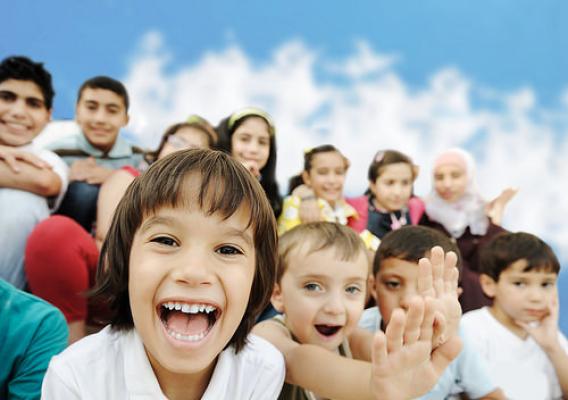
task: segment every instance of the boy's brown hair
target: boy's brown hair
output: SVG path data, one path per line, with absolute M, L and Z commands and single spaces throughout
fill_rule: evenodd
M 301 248 L 306 250 L 308 254 L 331 248 L 335 249 L 337 257 L 344 261 L 349 261 L 356 260 L 361 253 L 366 254 L 366 248 L 364 243 L 357 233 L 350 228 L 333 222 L 312 222 L 298 225 L 281 236 L 279 240 L 278 253 L 278 259 L 276 279 L 276 284 L 280 282 L 288 266 L 291 254 Z
M 133 328 L 133 320 L 129 302 L 128 287 L 130 252 L 135 234 L 145 219 L 162 207 L 179 207 L 193 200 L 206 215 L 220 213 L 226 220 L 243 206 L 250 210 L 249 226 L 252 227 L 256 261 L 254 277 L 247 307 L 241 322 L 228 345 L 234 345 L 237 352 L 246 344 L 246 338 L 260 313 L 268 303 L 275 280 L 276 251 L 277 245 L 276 224 L 273 212 L 259 183 L 243 165 L 222 152 L 202 149 L 191 149 L 176 152 L 156 162 L 130 185 L 117 207 L 110 229 L 102 247 L 97 273 L 97 286 L 92 293 L 95 299 L 104 303 L 110 310 L 109 317 L 100 322 L 112 325 L 112 329 L 125 330 Z M 188 187 L 188 181 L 195 182 L 190 176 L 200 176 L 200 187 Z
M 458 268 L 461 263 L 461 258 L 459 250 L 457 246 L 449 237 L 434 229 L 422 226 L 412 225 L 408 225 L 396 230 L 390 232 L 384 236 L 375 255 L 373 263 L 373 274 L 376 275 L 380 270 L 381 265 L 383 261 L 389 258 L 395 258 L 413 263 L 417 263 L 421 258 L 429 256 L 431 249 L 435 246 L 441 246 L 444 252 L 453 251 L 458 257 Z
M 498 281 L 501 273 L 508 268 L 515 262 L 523 259 L 527 261 L 527 265 L 522 272 L 535 270 L 540 271 L 551 272 L 558 274 L 560 270 L 560 265 L 558 259 L 549 245 L 536 236 L 528 233 L 522 232 L 513 233 L 509 232 L 503 232 L 496 236 L 482 249 L 480 257 L 480 272 L 490 277 L 496 282 Z

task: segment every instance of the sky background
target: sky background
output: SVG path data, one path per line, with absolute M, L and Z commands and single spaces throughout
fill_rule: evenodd
M 54 119 L 73 119 L 76 92 L 82 81 L 96 75 L 109 75 L 124 81 L 131 95 L 131 121 L 124 134 L 144 146 L 154 147 L 167 126 L 197 112 L 215 123 L 239 107 L 257 104 L 270 112 L 276 121 L 279 159 L 278 177 L 284 192 L 289 177 L 301 169 L 303 149 L 325 143 L 334 143 L 352 162 L 346 186 L 347 195 L 361 194 L 366 185 L 366 168 L 376 150 L 394 148 L 409 154 L 422 169 L 415 187 L 418 195 L 427 195 L 430 189 L 431 164 L 438 152 L 456 145 L 471 150 L 478 163 L 478 182 L 483 194 L 490 199 L 507 185 L 521 188 L 511 203 L 504 220 L 504 227 L 536 233 L 553 245 L 566 269 L 568 257 L 568 204 L 565 186 L 568 181 L 568 28 L 568 1 L 501 0 L 353 1 L 336 4 L 320 1 L 233 1 L 203 2 L 191 1 L 109 0 L 96 2 L 20 0 L 6 3 L 0 28 L 0 56 L 22 54 L 44 62 L 53 75 L 56 92 Z M 568 309 L 568 273 L 562 273 L 561 307 Z M 568 333 L 568 318 L 561 315 L 561 327 Z

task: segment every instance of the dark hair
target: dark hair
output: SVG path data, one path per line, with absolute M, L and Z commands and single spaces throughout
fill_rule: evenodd
M 0 83 L 10 79 L 25 81 L 32 81 L 39 87 L 43 95 L 43 99 L 46 109 L 51 110 L 55 93 L 52 84 L 52 75 L 44 68 L 43 63 L 37 63 L 26 57 L 22 56 L 12 56 L 4 59 L 0 64 Z
M 445 252 L 452 251 L 458 256 L 458 267 L 461 263 L 461 256 L 457 245 L 447 236 L 435 229 L 416 225 L 407 225 L 388 233 L 383 237 L 375 256 L 373 263 L 373 274 L 375 275 L 379 272 L 382 262 L 389 258 L 395 258 L 406 261 L 416 263 L 423 257 L 427 257 L 434 246 L 440 246 Z
M 304 164 L 303 171 L 308 172 L 312 169 L 312 165 L 314 157 L 319 154 L 333 152 L 337 153 L 344 159 L 346 171 L 349 168 L 350 164 L 348 159 L 334 146 L 330 144 L 325 144 L 313 148 L 305 152 L 304 153 Z M 302 177 L 302 173 L 292 176 L 289 180 L 289 186 L 288 193 L 291 194 L 295 188 L 303 184 L 304 182 Z
M 181 128 L 193 128 L 203 132 L 207 139 L 209 148 L 213 148 L 216 144 L 218 139 L 217 133 L 208 121 L 201 117 L 196 115 L 191 115 L 186 122 L 177 123 L 169 127 L 163 134 L 158 147 L 156 150 L 149 153 L 146 158 L 149 163 L 156 161 L 167 141 L 169 137 L 176 134 Z
M 535 235 L 523 232 L 512 233 L 508 232 L 502 232 L 494 237 L 487 245 L 482 248 L 480 256 L 480 272 L 491 277 L 494 281 L 498 281 L 501 273 L 508 268 L 515 262 L 519 260 L 527 260 L 527 265 L 523 271 L 540 270 L 547 272 L 551 272 L 558 274 L 560 270 L 560 265 L 558 259 L 549 245 Z
M 113 92 L 117 95 L 122 98 L 125 107 L 125 111 L 128 112 L 129 106 L 129 97 L 126 88 L 122 82 L 106 76 L 96 76 L 85 81 L 81 86 L 78 91 L 77 100 L 77 104 L 80 100 L 84 90 L 88 88 L 93 89 L 103 89 L 108 90 Z
M 279 217 L 282 207 L 282 199 L 279 193 L 278 185 L 276 179 L 277 150 L 275 134 L 275 128 L 271 118 L 267 113 L 260 109 L 251 107 L 235 112 L 222 120 L 216 128 L 219 138 L 217 148 L 231 155 L 232 148 L 232 136 L 237 129 L 246 119 L 254 117 L 262 118 L 267 123 L 269 134 L 269 155 L 267 163 L 260 171 L 261 176 L 260 183 L 268 199 L 276 217 Z
M 205 149 L 189 149 L 173 153 L 156 162 L 130 185 L 117 207 L 107 236 L 102 246 L 97 273 L 97 286 L 91 294 L 108 307 L 110 312 L 104 323 L 110 323 L 115 330 L 131 329 L 134 325 L 129 300 L 128 289 L 130 253 L 134 236 L 144 219 L 162 207 L 177 207 L 192 200 L 197 202 L 202 211 L 209 215 L 218 213 L 227 219 L 243 206 L 250 210 L 249 226 L 252 227 L 256 261 L 254 278 L 246 310 L 240 323 L 228 345 L 234 344 L 237 352 L 246 344 L 246 338 L 260 313 L 268 303 L 275 281 L 277 240 L 275 218 L 259 184 L 245 167 L 221 152 Z M 188 187 L 188 176 L 200 176 L 200 187 Z
M 285 233 L 279 238 L 276 282 L 280 283 L 282 277 L 288 266 L 291 253 L 298 251 L 300 247 L 306 250 L 308 254 L 331 248 L 335 249 L 338 258 L 345 261 L 352 261 L 357 259 L 361 253 L 367 256 L 365 244 L 357 233 L 350 228 L 337 223 L 329 222 L 313 222 L 298 225 Z
M 414 180 L 417 175 L 417 169 L 415 165 L 410 157 L 398 151 L 394 150 L 381 150 L 375 154 L 371 163 L 368 170 L 368 180 L 374 183 L 383 171 L 385 167 L 391 164 L 401 163 L 405 163 L 410 165 L 412 172 L 412 179 Z

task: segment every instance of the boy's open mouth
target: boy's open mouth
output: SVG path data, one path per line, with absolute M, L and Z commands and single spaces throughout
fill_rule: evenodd
M 324 336 L 332 336 L 338 332 L 342 327 L 343 326 L 333 325 L 328 325 L 318 324 L 320 325 L 315 325 L 316 330 L 321 334 Z
M 168 335 L 180 341 L 195 342 L 202 340 L 210 331 L 218 319 L 220 312 L 215 306 L 209 304 L 197 303 L 192 304 L 181 302 L 165 302 L 160 305 L 158 311 L 159 315 Z

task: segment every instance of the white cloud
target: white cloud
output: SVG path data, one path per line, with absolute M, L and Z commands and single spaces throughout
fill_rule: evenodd
M 430 165 L 437 152 L 452 146 L 462 146 L 472 151 L 479 162 L 479 185 L 489 199 L 506 186 L 520 186 L 520 192 L 508 208 L 504 223 L 509 229 L 533 232 L 554 243 L 557 250 L 564 251 L 563 258 L 568 257 L 568 203 L 562 182 L 568 182 L 568 143 L 567 90 L 561 100 L 561 110 L 544 109 L 539 106 L 534 92 L 527 87 L 508 93 L 478 86 L 457 69 L 449 67 L 436 72 L 420 87 L 408 85 L 395 69 L 397 56 L 379 54 L 364 42 L 356 43 L 354 54 L 342 60 L 330 62 L 297 39 L 279 46 L 267 60 L 254 60 L 236 44 L 230 44 L 224 49 L 205 53 L 191 65 L 178 65 L 158 32 L 151 32 L 142 40 L 125 80 L 132 99 L 130 130 L 147 146 L 155 146 L 166 127 L 193 113 L 201 114 L 215 123 L 232 111 L 246 105 L 258 105 L 268 110 L 276 121 L 279 152 L 278 178 L 284 191 L 287 179 L 301 169 L 303 149 L 324 143 L 334 143 L 352 162 L 346 189 L 347 194 L 361 194 L 366 187 L 366 169 L 373 154 L 379 149 L 396 148 L 412 156 L 421 167 L 421 174 L 416 184 L 416 193 L 426 195 L 430 186 Z M 318 71 L 333 71 L 343 74 L 345 79 L 321 78 Z M 492 105 L 479 105 L 489 98 Z

